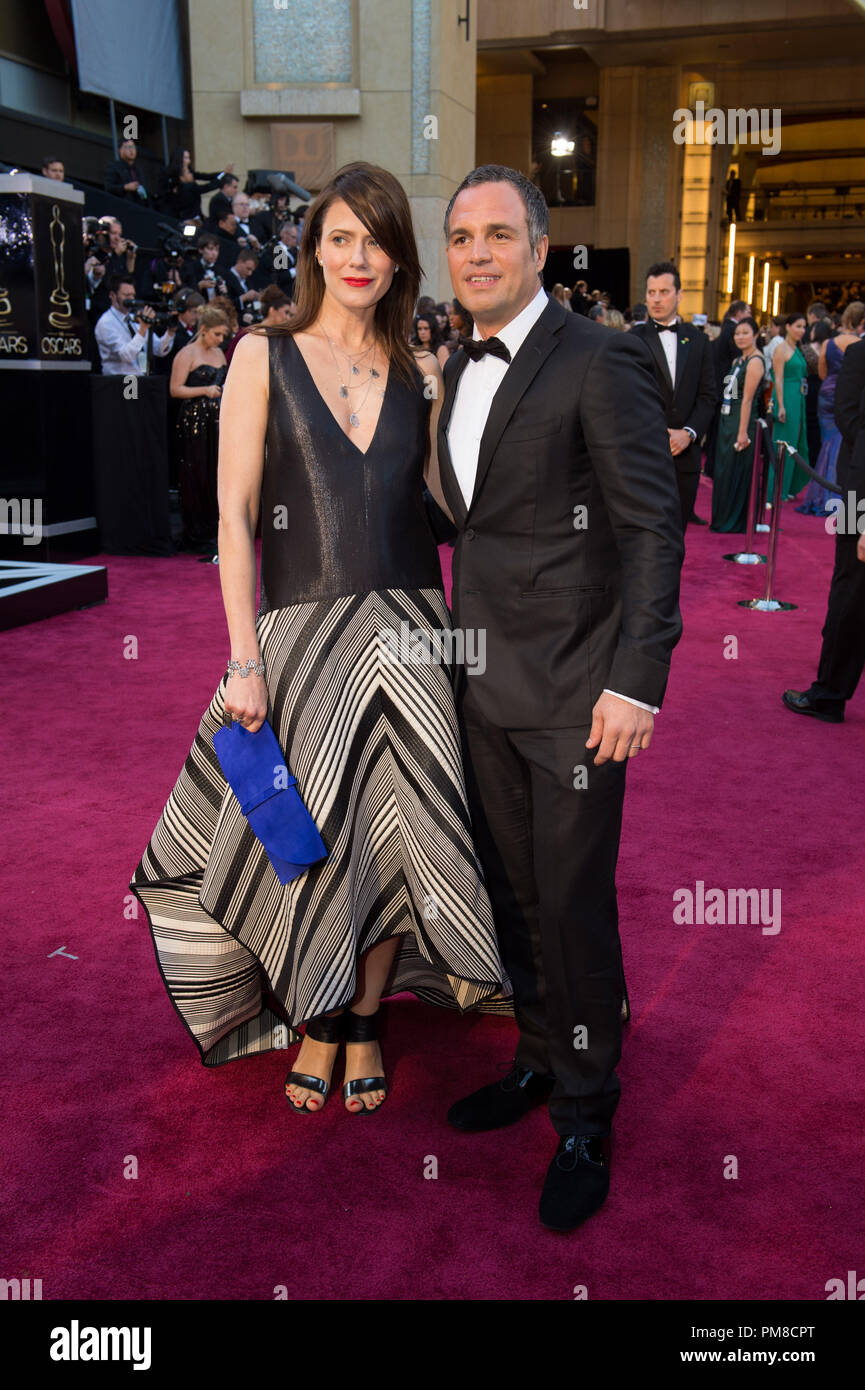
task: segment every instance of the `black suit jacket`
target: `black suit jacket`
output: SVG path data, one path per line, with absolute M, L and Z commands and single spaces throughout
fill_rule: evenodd
M 119 158 L 109 162 L 106 166 L 104 174 L 104 187 L 105 191 L 115 196 L 133 201 L 143 207 L 148 206 L 151 201 L 150 196 L 142 197 L 138 191 L 127 191 L 123 185 L 136 180 L 146 188 L 146 184 L 141 171 L 135 162 L 131 166 L 125 161 Z
M 679 429 L 689 426 L 695 431 L 696 439 L 690 446 L 674 458 L 677 473 L 699 473 L 701 464 L 701 438 L 708 430 L 718 403 L 718 396 L 710 340 L 695 326 L 681 321 L 677 322 L 676 382 L 671 384 L 667 362 L 658 330 L 650 320 L 632 327 L 630 334 L 646 342 L 652 355 L 654 372 L 664 400 L 667 427 Z
M 488 718 L 509 728 L 558 728 L 590 725 L 593 705 L 605 688 L 660 707 L 666 686 L 671 652 L 681 633 L 678 593 L 683 547 L 679 498 L 670 458 L 663 406 L 646 346 L 629 334 L 615 332 L 567 309 L 551 299 L 516 354 L 494 398 L 483 433 L 471 506 L 467 508 L 451 462 L 447 433 L 459 379 L 469 360 L 459 348 L 444 366 L 446 389 L 439 421 L 438 454 L 443 489 L 459 532 L 454 554 L 453 627 L 485 633 L 485 670 L 462 675 Z
M 836 385 L 834 408 L 835 422 L 842 435 L 842 443 L 839 450 L 837 472 L 838 483 L 844 490 L 853 489 L 859 497 L 865 496 L 865 340 L 851 345 L 846 349 Z M 846 494 L 842 499 L 846 509 L 847 501 Z

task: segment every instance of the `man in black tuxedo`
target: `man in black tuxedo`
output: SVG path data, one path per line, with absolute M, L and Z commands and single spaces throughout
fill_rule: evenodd
M 249 247 L 240 247 L 234 264 L 226 275 L 225 280 L 228 293 L 232 300 L 237 311 L 239 320 L 243 322 L 243 315 L 259 297 L 259 290 L 252 285 L 252 278 L 258 264 L 258 257 Z
M 855 527 L 863 524 L 865 510 L 852 516 L 848 493 L 853 493 L 856 504 L 865 499 L 865 341 L 847 347 L 837 380 L 834 409 L 835 422 L 843 437 L 837 464 L 837 482 L 842 489 L 843 517 L 839 514 L 836 521 L 835 557 L 817 677 L 807 691 L 786 690 L 781 699 L 794 712 L 810 715 L 824 722 L 843 722 L 845 702 L 853 696 L 865 666 L 865 533 L 858 534 Z
M 621 1086 L 614 1070 L 621 1051 L 623 980 L 614 882 L 628 759 L 648 747 L 667 681 L 670 654 L 681 633 L 678 594 L 683 545 L 674 472 L 670 465 L 663 406 L 646 347 L 632 335 L 613 332 L 547 298 L 539 279 L 549 245 L 547 208 L 540 190 L 516 170 L 490 164 L 468 174 L 449 204 L 444 230 L 454 294 L 474 317 L 474 338 L 463 338 L 448 362 L 436 441 L 443 491 L 457 529 L 452 602 L 455 628 L 484 635 L 484 662 L 461 674 L 457 696 L 472 824 L 493 907 L 504 961 L 514 988 L 519 1040 L 509 1075 L 456 1103 L 447 1114 L 452 1126 L 467 1131 L 494 1129 L 518 1121 L 532 1106 L 546 1103 L 560 1141 L 543 1186 L 539 1216 L 550 1229 L 571 1230 L 601 1205 L 609 1187 L 609 1133 Z
M 710 428 L 718 401 L 709 339 L 696 328 L 683 322 L 677 314 L 682 294 L 679 272 L 672 261 L 653 264 L 647 272 L 646 297 L 649 317 L 646 323 L 633 325 L 629 336 L 638 336 L 647 342 L 652 354 L 656 377 L 665 403 L 670 451 L 675 461 L 675 470 L 680 499 L 683 531 L 690 520 L 703 521 L 694 514 L 701 467 L 701 438 Z
M 232 203 L 239 190 L 239 180 L 233 172 L 227 171 L 221 178 L 218 191 L 214 193 L 210 201 L 207 212 L 206 230 L 216 231 L 222 218 L 232 211 Z

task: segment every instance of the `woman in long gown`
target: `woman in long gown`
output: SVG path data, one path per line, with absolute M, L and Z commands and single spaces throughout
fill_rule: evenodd
M 180 401 L 175 430 L 175 437 L 178 461 L 177 472 L 183 523 L 182 547 L 211 557 L 216 553 L 219 516 L 217 490 L 220 402 L 227 366 L 222 346 L 229 330 L 228 319 L 220 308 L 211 304 L 201 306 L 196 334 L 177 354 L 172 365 L 169 390 L 171 397 Z
M 737 533 L 747 530 L 747 507 L 752 471 L 756 424 L 762 404 L 762 385 L 766 363 L 757 344 L 758 326 L 752 317 L 738 321 L 734 334 L 734 343 L 739 353 L 724 380 L 717 435 L 713 477 L 711 529 L 716 532 Z
M 784 319 L 785 338 L 775 349 L 772 360 L 773 398 L 775 423 L 773 431 L 773 459 L 769 474 L 768 497 L 770 503 L 774 497 L 774 457 L 776 445 L 782 441 L 791 445 L 806 462 L 810 462 L 808 452 L 806 418 L 807 366 L 799 345 L 806 330 L 806 316 L 795 311 Z M 796 496 L 808 480 L 808 476 L 788 453 L 784 465 L 781 494 L 783 501 Z
M 851 344 L 859 341 L 859 329 L 865 317 L 865 304 L 854 300 L 843 313 L 840 332 L 833 338 L 829 338 L 820 345 L 818 370 L 822 379 L 818 399 L 818 414 L 821 437 L 821 445 L 815 466 L 816 471 L 829 482 L 834 483 L 837 478 L 837 461 L 842 438 L 834 419 L 835 387 L 845 351 Z M 813 478 L 807 489 L 803 503 L 796 511 L 821 517 L 829 515 L 826 504 L 832 494 Z
M 300 247 L 297 315 L 288 323 L 244 336 L 234 353 L 222 403 L 219 479 L 219 556 L 232 662 L 254 669 L 224 675 L 199 725 L 190 753 L 130 884 L 147 911 L 161 973 L 172 999 L 208 1067 L 293 1044 L 307 1031 L 284 1088 L 292 1110 L 310 1115 L 325 1104 L 341 1036 L 346 1042 L 344 1105 L 351 1113 L 374 1113 L 388 1092 L 374 1024 L 381 996 L 407 990 L 442 1007 L 510 1014 L 510 994 L 471 832 L 453 693 L 454 664 L 443 636 L 449 626 L 437 550 L 423 510 L 422 481 L 444 502 L 437 476 L 435 433 L 443 380 L 436 360 L 407 346 L 420 275 L 407 196 L 393 175 L 368 164 L 342 168 L 309 210 Z M 253 733 L 268 719 L 328 855 L 283 887 L 223 775 L 212 742 L 228 713 Z M 255 613 L 255 525 L 262 513 L 261 597 Z

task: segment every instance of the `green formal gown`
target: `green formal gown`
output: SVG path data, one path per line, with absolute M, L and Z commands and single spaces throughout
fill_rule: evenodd
M 778 419 L 779 404 L 777 390 L 773 372 L 773 399 L 775 414 L 775 422 L 773 432 L 773 465 L 770 472 L 767 500 L 771 502 L 774 495 L 774 449 L 781 440 L 792 445 L 806 462 L 810 462 L 808 451 L 806 424 L 806 396 L 803 392 L 803 383 L 807 384 L 807 365 L 803 354 L 797 346 L 784 366 L 783 381 L 783 394 L 786 419 L 783 425 Z M 797 495 L 810 479 L 808 474 L 788 456 L 784 466 L 782 498 Z
M 753 447 L 736 452 L 734 448 L 738 433 L 748 364 L 752 359 L 740 357 L 733 362 L 725 379 L 720 409 L 713 479 L 711 529 L 716 532 L 737 533 L 747 531 L 747 509 L 754 455 Z M 753 446 L 756 439 L 756 427 L 762 395 L 761 382 L 751 402 L 746 430 Z

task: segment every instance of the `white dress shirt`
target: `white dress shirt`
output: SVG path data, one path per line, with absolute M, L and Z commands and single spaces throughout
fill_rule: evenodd
M 655 328 L 662 345 L 667 362 L 670 378 L 671 387 L 675 387 L 676 377 L 678 334 L 667 331 L 660 331 Z M 678 324 L 679 320 L 678 315 L 671 321 L 674 325 Z M 649 322 L 654 326 L 654 321 L 650 319 Z
M 477 361 L 470 360 L 461 373 L 447 430 L 448 447 L 455 474 L 467 506 L 471 503 L 476 476 L 481 440 L 493 399 L 506 374 L 510 364 L 489 353 Z M 508 348 L 512 361 L 530 331 L 550 301 L 543 287 L 539 286 L 537 293 L 527 306 L 495 335 Z M 657 714 L 659 709 L 624 695 L 617 697 Z M 476 323 L 473 334 L 476 340 L 482 336 Z M 673 339 L 675 348 L 675 334 L 661 334 Z M 605 689 L 605 693 L 617 694 Z
M 112 305 L 98 320 L 95 329 L 95 337 L 99 348 L 103 374 L 144 375 L 146 371 L 146 335 L 139 329 L 130 332 L 131 325 L 125 315 Z M 170 351 L 173 335 L 167 334 L 153 339 L 153 356 L 164 356 Z

